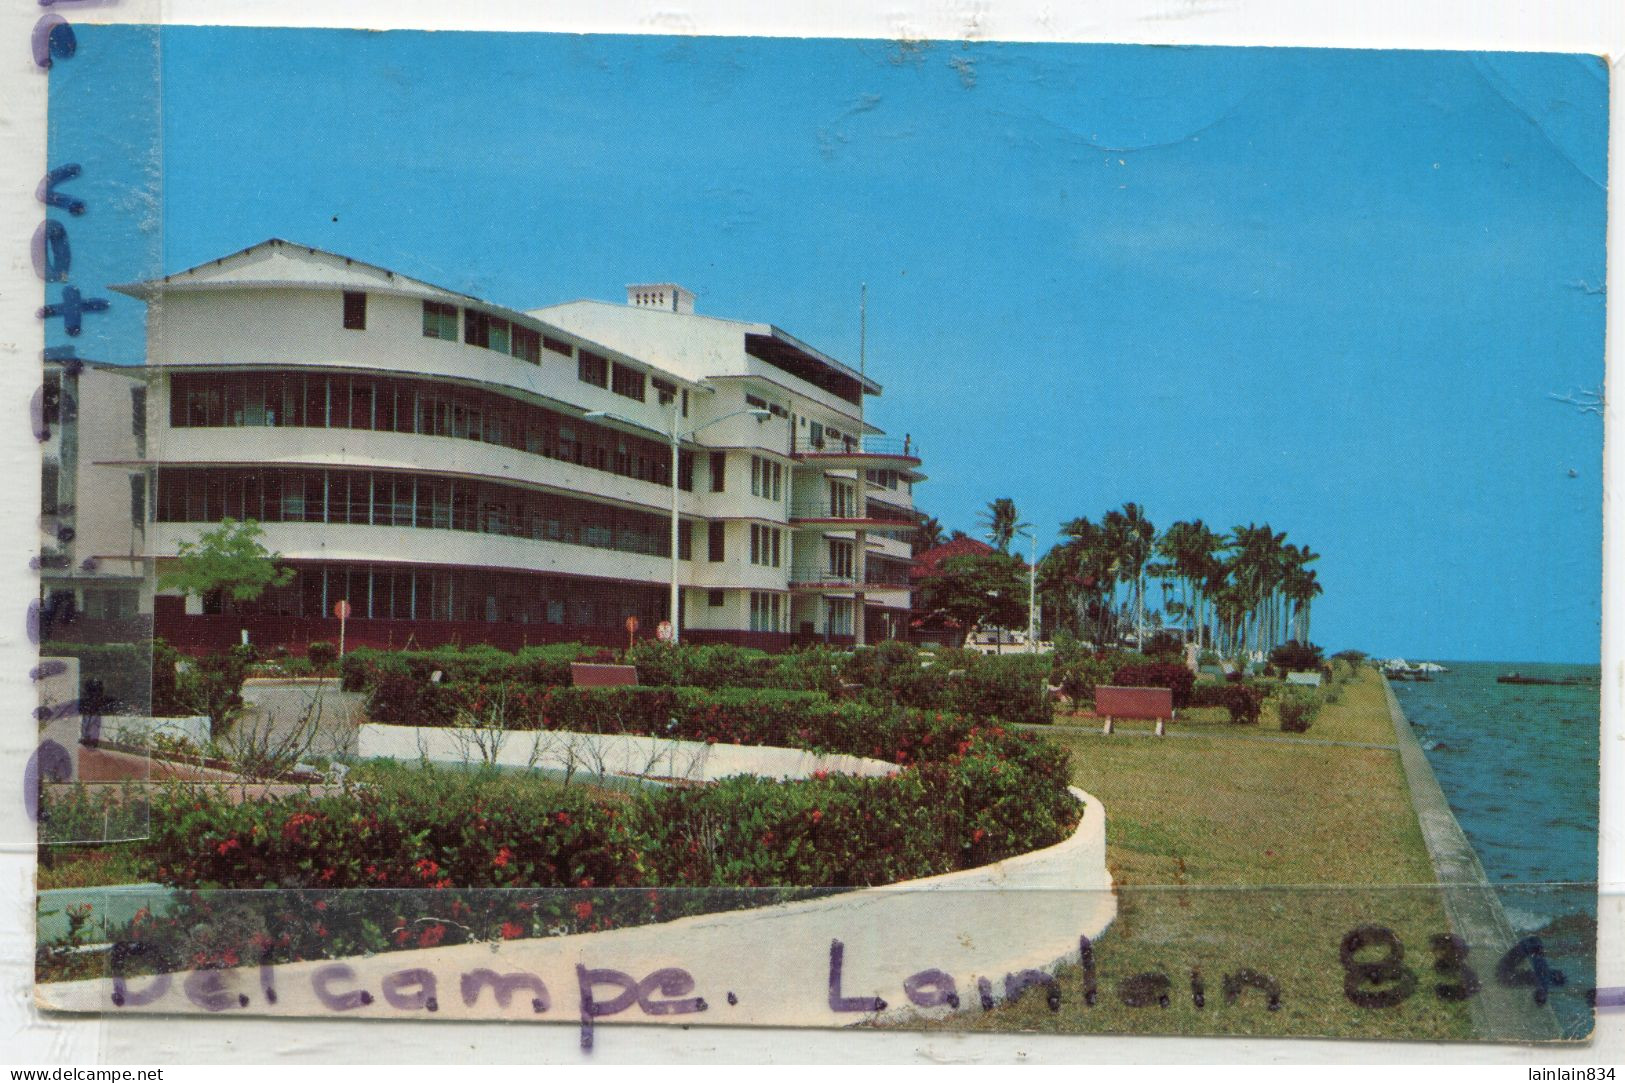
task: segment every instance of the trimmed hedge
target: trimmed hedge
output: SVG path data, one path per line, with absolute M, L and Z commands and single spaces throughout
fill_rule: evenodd
M 945 651 L 929 658 L 910 645 L 892 642 L 850 653 L 816 649 L 776 656 L 738 647 L 640 643 L 621 657 L 637 667 L 640 686 L 809 691 L 850 698 L 890 709 L 899 707 L 967 714 L 978 719 L 1047 724 L 1052 717 L 1047 688 L 1051 666 L 1047 657 L 1026 655 L 986 656 L 964 651 Z M 570 662 L 599 655 L 599 649 L 568 644 L 531 648 L 512 654 L 491 648 L 413 652 L 357 651 L 343 659 L 344 688 L 369 691 L 368 716 L 376 722 L 431 726 L 451 724 L 464 687 L 497 684 L 546 689 L 570 686 Z M 443 676 L 438 684 L 429 681 L 437 669 Z
M 154 647 L 148 642 L 94 644 L 47 641 L 39 646 L 40 657 L 71 657 L 79 660 L 79 697 L 84 714 L 134 713 L 147 714 L 152 703 L 152 674 Z
M 432 673 L 441 671 L 443 682 L 516 680 L 543 685 L 569 685 L 571 662 L 597 659 L 605 650 L 576 643 L 530 646 L 512 654 L 490 646 L 444 647 L 420 651 L 385 651 L 361 647 L 346 654 L 341 664 L 342 687 L 346 692 L 374 689 L 384 677 L 406 677 L 417 683 L 427 684 Z
M 1228 710 L 1231 722 L 1235 724 L 1257 724 L 1262 707 L 1269 694 L 1269 689 L 1257 683 L 1238 682 L 1221 683 L 1202 682 L 1194 685 L 1188 702 L 1190 707 L 1222 707 Z

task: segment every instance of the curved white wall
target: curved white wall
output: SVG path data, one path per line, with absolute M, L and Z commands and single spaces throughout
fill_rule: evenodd
M 562 731 L 506 731 L 499 734 L 444 727 L 415 727 L 370 723 L 360 726 L 358 754 L 362 758 L 385 758 L 409 762 L 482 763 L 625 776 L 645 775 L 697 782 L 711 782 L 735 775 L 753 775 L 784 780 L 804 779 L 819 771 L 880 778 L 898 772 L 898 765 L 878 759 L 767 746 L 722 744 L 626 735 L 585 734 Z
M 259 968 L 175 975 L 170 981 L 131 980 L 124 1008 L 112 1006 L 112 981 L 102 979 L 36 986 L 40 1006 L 67 1011 L 198 1011 L 213 1003 L 219 1010 L 283 1016 L 482 1019 L 580 1022 L 582 970 L 613 971 L 643 985 L 645 996 L 594 1022 L 841 1026 L 876 1015 L 861 998 L 881 998 L 888 1016 L 947 1014 L 951 1006 L 920 1007 L 910 1001 L 904 983 L 914 976 L 917 995 L 954 988 L 962 1012 L 979 1012 L 980 980 L 995 1001 L 1020 984 L 1013 976 L 1078 960 L 1079 937 L 1098 938 L 1116 916 L 1116 902 L 1105 860 L 1105 813 L 1098 799 L 1074 789 L 1086 808 L 1076 832 L 1058 845 L 976 869 L 806 901 L 590 934 L 417 950 L 277 967 L 271 975 L 277 998 L 268 1003 Z M 500 1008 L 488 988 L 466 1004 L 462 980 L 481 971 L 524 976 L 533 983 Z M 601 1002 L 611 1000 L 625 985 L 589 974 L 590 992 Z M 661 1005 L 700 997 L 703 1011 L 661 1013 Z M 831 990 L 832 945 L 839 941 L 842 960 L 839 988 Z M 544 987 L 546 1007 L 538 1013 L 532 999 Z M 839 1011 L 831 1002 L 836 993 L 851 1000 Z M 921 984 L 919 974 L 937 972 Z

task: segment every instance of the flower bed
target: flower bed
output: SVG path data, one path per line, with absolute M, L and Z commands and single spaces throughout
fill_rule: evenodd
M 824 702 L 829 725 L 804 738 L 832 750 L 865 756 L 880 747 L 902 769 L 886 778 L 823 774 L 791 783 L 741 776 L 703 787 L 641 791 L 608 803 L 578 787 L 545 786 L 525 775 L 370 764 L 351 773 L 354 784 L 341 795 L 300 794 L 234 804 L 215 794 L 171 786 L 154 795 L 150 852 L 160 883 L 186 890 L 166 918 L 143 917 L 131 934 L 156 945 L 150 962 L 155 966 L 234 965 L 249 944 L 281 962 L 475 940 L 497 940 L 597 930 L 969 869 L 1058 843 L 1074 829 L 1082 810 L 1068 791 L 1065 751 L 1033 737 L 947 715 L 902 712 L 889 721 L 869 707 Z M 688 705 L 693 725 L 742 694 L 660 689 L 552 690 L 577 715 L 618 695 L 631 702 Z M 783 726 L 802 713 L 775 699 L 751 724 Z M 804 693 L 793 701 L 803 707 L 821 699 Z

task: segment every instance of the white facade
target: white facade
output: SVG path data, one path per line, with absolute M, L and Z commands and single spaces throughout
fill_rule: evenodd
M 880 386 L 770 326 L 693 315 L 693 294 L 671 283 L 629 287 L 627 305 L 580 301 L 524 313 L 466 297 L 331 253 L 274 240 L 163 279 L 116 288 L 149 302 L 147 367 L 80 373 L 84 396 L 124 397 L 122 431 L 108 406 L 82 418 L 77 486 L 96 490 L 111 522 L 80 533 L 77 552 L 132 575 L 161 570 L 180 545 L 228 518 L 254 518 L 298 580 L 248 607 L 197 599 L 158 599 L 160 634 L 235 635 L 239 624 L 260 639 L 325 638 L 333 604 L 348 600 L 359 641 L 612 639 L 635 616 L 643 636 L 669 615 L 672 428 L 681 442 L 676 498 L 683 634 L 766 644 L 902 632 L 917 450 L 888 445 L 862 421 L 861 398 Z M 132 387 L 145 394 L 145 433 L 130 416 Z M 134 476 L 147 494 L 144 522 L 134 523 Z

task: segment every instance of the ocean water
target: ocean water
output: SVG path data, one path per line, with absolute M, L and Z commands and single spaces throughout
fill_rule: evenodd
M 1413 725 L 1453 811 L 1500 896 L 1510 922 L 1520 935 L 1538 934 L 1568 978 L 1565 989 L 1553 991 L 1551 1002 L 1569 1034 L 1589 1031 L 1591 1014 L 1582 993 L 1593 983 L 1598 841 L 1600 678 L 1599 666 L 1443 661 L 1450 670 L 1427 682 L 1392 681 L 1397 700 Z M 1497 684 L 1496 677 L 1510 673 L 1580 682 L 1571 686 Z

